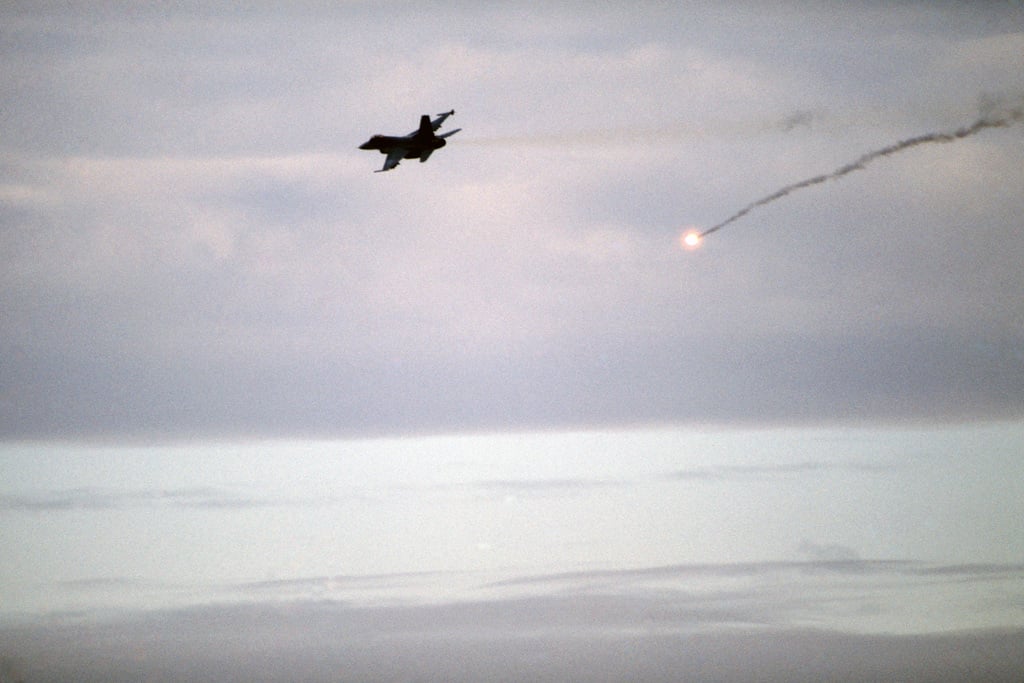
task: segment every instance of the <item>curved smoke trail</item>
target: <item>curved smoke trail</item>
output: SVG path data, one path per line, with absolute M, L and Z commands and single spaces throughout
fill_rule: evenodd
M 699 239 L 717 231 L 744 216 L 754 209 L 778 200 L 795 191 L 842 177 L 854 171 L 861 170 L 875 160 L 892 155 L 915 146 L 932 143 L 947 143 L 968 137 L 988 128 L 1006 127 L 1024 118 L 1024 104 L 1014 107 L 1003 113 L 984 116 L 970 125 L 948 132 L 929 133 L 904 140 L 875 151 L 870 152 L 830 173 L 824 174 L 789 185 L 744 207 L 720 223 L 698 234 Z

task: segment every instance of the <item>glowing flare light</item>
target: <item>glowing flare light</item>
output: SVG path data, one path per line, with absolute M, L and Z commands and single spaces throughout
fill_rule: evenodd
M 683 247 L 688 250 L 692 250 L 697 249 L 701 244 L 702 240 L 702 236 L 697 230 L 687 230 L 681 237 L 681 243 Z

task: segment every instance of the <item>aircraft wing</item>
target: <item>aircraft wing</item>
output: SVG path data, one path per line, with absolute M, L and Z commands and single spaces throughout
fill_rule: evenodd
M 431 126 L 434 131 L 437 131 L 447 118 L 455 113 L 454 109 L 446 112 L 437 115 L 437 117 L 431 122 Z
M 381 172 L 388 171 L 399 165 L 402 158 L 404 158 L 406 151 L 404 148 L 393 148 L 389 150 L 383 167 L 375 172 Z

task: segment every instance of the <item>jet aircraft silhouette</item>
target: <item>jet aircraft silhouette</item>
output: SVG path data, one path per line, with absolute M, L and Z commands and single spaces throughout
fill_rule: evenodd
M 402 159 L 419 158 L 421 163 L 426 161 L 435 150 L 445 146 L 446 138 L 461 130 L 461 128 L 453 130 L 441 135 L 435 135 L 438 129 L 448 117 L 456 113 L 453 110 L 440 114 L 431 122 L 429 115 L 422 115 L 419 128 L 405 136 L 374 135 L 358 148 L 366 150 L 378 150 L 387 156 L 383 167 L 376 172 L 388 171 L 399 165 Z

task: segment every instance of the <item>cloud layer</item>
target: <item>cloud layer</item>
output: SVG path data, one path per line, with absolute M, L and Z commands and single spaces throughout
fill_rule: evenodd
M 708 680 L 812 681 L 833 678 L 895 678 L 908 681 L 956 680 L 984 675 L 986 681 L 1016 681 L 1024 664 L 1024 634 L 1019 629 L 957 630 L 929 629 L 899 633 L 860 632 L 816 626 L 827 612 L 868 615 L 874 604 L 881 612 L 893 609 L 892 599 L 914 599 L 913 583 L 924 582 L 923 590 L 979 579 L 1019 581 L 1022 567 L 927 567 L 916 563 L 818 562 L 658 568 L 540 577 L 504 584 L 505 591 L 528 586 L 531 592 L 517 597 L 481 598 L 450 603 L 360 605 L 322 599 L 221 605 L 123 615 L 96 622 L 51 620 L 0 627 L 0 655 L 5 674 L 39 682 L 66 680 L 179 680 L 200 677 L 228 681 L 265 681 L 298 678 L 311 681 L 428 680 L 677 680 L 692 677 Z M 389 584 L 388 577 L 336 578 L 337 585 Z M 392 585 L 407 583 L 412 577 L 393 577 Z M 667 588 L 672 580 L 690 590 Z

